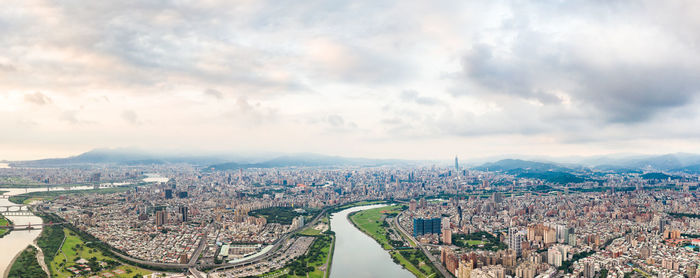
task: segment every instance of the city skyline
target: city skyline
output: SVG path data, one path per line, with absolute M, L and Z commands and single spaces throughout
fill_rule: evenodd
M 9 1 L 0 13 L 0 46 L 5 50 L 0 56 L 0 129 L 6 130 L 0 140 L 0 160 L 20 160 L 67 156 L 102 147 L 131 147 L 172 150 L 293 153 L 308 152 L 351 157 L 414 159 L 446 159 L 450 157 L 486 157 L 508 154 L 558 156 L 622 153 L 700 153 L 697 127 L 700 122 L 698 103 L 700 62 L 697 1 L 537 2 L 404 3 L 366 1 L 315 3 L 290 3 L 247 1 L 233 4 L 223 1 L 160 3 L 105 3 Z

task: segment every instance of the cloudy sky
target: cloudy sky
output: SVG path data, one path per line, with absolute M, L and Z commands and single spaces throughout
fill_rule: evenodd
M 172 150 L 310 152 L 349 156 L 442 159 L 454 156 L 479 157 L 503 154 L 578 155 L 637 153 L 700 152 L 700 1 L 601 1 L 298 1 L 214 0 L 150 1 L 92 1 L 6 0 L 0 10 L 0 159 L 25 159 L 70 155 L 100 147 L 133 147 Z

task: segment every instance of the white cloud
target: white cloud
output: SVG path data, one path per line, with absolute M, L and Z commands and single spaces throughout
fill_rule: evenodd
M 171 145 L 175 148 L 213 148 L 238 150 L 305 151 L 381 157 L 448 158 L 461 149 L 465 156 L 524 150 L 537 153 L 629 151 L 700 151 L 697 132 L 690 127 L 700 125 L 700 115 L 691 108 L 698 105 L 700 61 L 700 16 L 697 1 L 447 1 L 430 2 L 348 1 L 321 2 L 245 1 L 108 2 L 11 0 L 0 9 L 0 73 L 0 128 L 13 129 L 13 135 L 0 138 L 0 148 L 42 149 L 51 154 L 95 147 Z M 675 139 L 680 150 L 661 141 Z

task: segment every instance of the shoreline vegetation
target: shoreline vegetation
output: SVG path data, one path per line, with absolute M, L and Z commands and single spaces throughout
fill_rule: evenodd
M 0 214 L 0 226 L 9 226 L 13 225 L 13 222 L 9 219 Z M 0 238 L 1 238 L 10 233 L 12 229 L 8 228 L 3 228 L 1 229 L 0 230 Z
M 9 201 L 16 204 L 27 204 L 32 201 L 37 200 L 51 200 L 59 197 L 63 195 L 86 194 L 94 193 L 97 194 L 108 194 L 115 193 L 124 192 L 128 190 L 133 189 L 133 186 L 122 186 L 118 187 L 112 187 L 96 189 L 72 190 L 50 191 L 41 191 L 25 193 L 20 194 L 9 197 Z
M 394 262 L 410 272 L 415 276 L 420 278 L 427 277 L 441 277 L 441 275 L 421 250 L 412 247 L 396 246 L 400 243 L 394 241 L 389 238 L 389 231 L 386 229 L 390 227 L 385 220 L 386 217 L 397 217 L 400 212 L 405 209 L 405 205 L 390 205 L 386 206 L 359 211 L 348 214 L 347 218 L 356 228 L 373 239 L 384 249 L 388 251 Z M 396 231 L 401 237 L 405 239 L 400 231 Z
M 48 277 L 44 271 L 41 267 L 37 259 L 37 249 L 31 245 L 26 248 L 18 255 L 14 258 L 8 273 L 8 278 L 15 278 L 34 277 L 38 278 L 43 277 Z

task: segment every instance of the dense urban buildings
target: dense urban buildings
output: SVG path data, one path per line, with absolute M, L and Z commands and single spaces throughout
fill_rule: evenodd
M 318 221 L 329 209 L 362 201 L 384 201 L 401 205 L 400 213 L 381 219 L 386 226 L 395 227 L 387 236 L 398 246 L 409 249 L 413 242 L 441 272 L 441 276 L 464 277 L 622 277 L 636 274 L 663 277 L 699 277 L 700 211 L 698 176 L 690 175 L 656 178 L 640 173 L 601 172 L 589 174 L 597 180 L 562 183 L 507 173 L 467 169 L 460 170 L 456 160 L 454 168 L 428 167 L 282 168 L 256 168 L 215 171 L 183 165 L 136 167 L 113 167 L 60 170 L 56 169 L 0 168 L 0 177 L 30 182 L 36 187 L 49 187 L 64 184 L 94 184 L 98 188 L 108 187 L 120 189 L 113 192 L 58 195 L 54 198 L 37 198 L 37 209 L 53 214 L 132 259 L 159 264 L 206 270 L 214 277 L 237 277 L 262 274 L 285 268 L 310 249 L 315 238 L 304 235 L 289 237 L 306 228 L 327 231 L 327 225 Z M 157 173 L 163 177 L 155 181 L 146 182 L 149 173 Z

